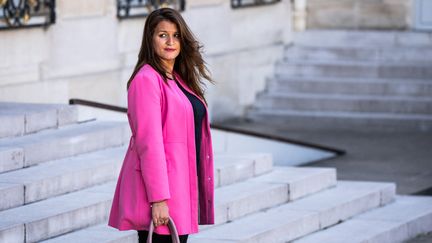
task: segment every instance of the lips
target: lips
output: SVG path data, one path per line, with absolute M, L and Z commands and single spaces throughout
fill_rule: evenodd
M 176 49 L 169 48 L 165 48 L 164 50 L 170 52 L 176 51 Z

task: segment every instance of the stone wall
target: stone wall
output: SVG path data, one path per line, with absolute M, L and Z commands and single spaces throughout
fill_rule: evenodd
M 411 25 L 411 12 L 412 0 L 307 0 L 307 29 L 327 29 L 331 28 L 338 29 L 408 29 Z
M 57 22 L 45 30 L 41 28 L 10 30 L 0 32 L 0 53 L 3 60 L 0 64 L 0 101 L 65 103 L 71 98 L 80 98 L 117 105 L 126 106 L 126 83 L 136 62 L 145 18 L 118 20 L 116 16 L 116 0 L 111 0 L 57 0 Z M 264 88 L 265 77 L 271 75 L 274 63 L 282 54 L 283 44 L 291 41 L 290 4 L 288 0 L 272 5 L 232 10 L 228 0 L 188 0 L 183 15 L 193 31 L 205 48 L 205 56 L 217 85 L 208 85 L 207 95 L 210 105 L 212 120 L 219 120 L 234 116 L 241 116 L 248 105 L 252 104 L 256 93 Z

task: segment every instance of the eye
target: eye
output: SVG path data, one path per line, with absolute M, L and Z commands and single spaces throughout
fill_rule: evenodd
M 175 33 L 174 36 L 176 38 L 180 38 L 180 34 L 179 33 Z
M 159 34 L 159 37 L 164 38 L 168 35 L 164 33 L 163 34 Z

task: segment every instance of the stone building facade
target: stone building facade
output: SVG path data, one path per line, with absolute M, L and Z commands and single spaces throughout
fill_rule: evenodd
M 409 28 L 410 24 L 411 0 L 378 0 L 374 1 L 364 0 L 308 0 L 308 9 L 307 26 L 310 28 L 332 28 L 363 29 L 404 29 Z
M 116 0 L 56 0 L 56 23 L 46 28 L 36 28 L 5 30 L 0 32 L 0 54 L 2 58 L 0 65 L 0 101 L 56 103 L 67 103 L 70 98 L 79 98 L 116 105 L 126 106 L 126 84 L 137 59 L 145 18 L 139 18 L 119 20 L 116 16 Z M 282 0 L 273 4 L 233 9 L 229 0 L 186 0 L 185 9 L 182 14 L 199 40 L 204 46 L 204 54 L 217 85 L 207 85 L 207 97 L 210 103 L 212 119 L 222 119 L 243 114 L 245 107 L 254 102 L 255 94 L 265 87 L 265 77 L 272 73 L 274 61 L 281 57 L 283 46 L 291 41 L 291 23 L 290 0 Z
M 412 29 L 419 30 L 432 30 L 432 2 L 428 0 L 294 0 L 298 9 L 297 23 L 305 22 L 301 26 L 310 29 L 363 29 L 392 30 L 408 30 Z

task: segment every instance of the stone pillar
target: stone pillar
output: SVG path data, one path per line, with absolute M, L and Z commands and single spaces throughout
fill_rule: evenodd
M 306 25 L 307 13 L 306 8 L 307 4 L 307 0 L 291 0 L 294 2 L 292 3 L 293 9 L 293 30 L 296 31 L 302 31 L 306 29 Z

